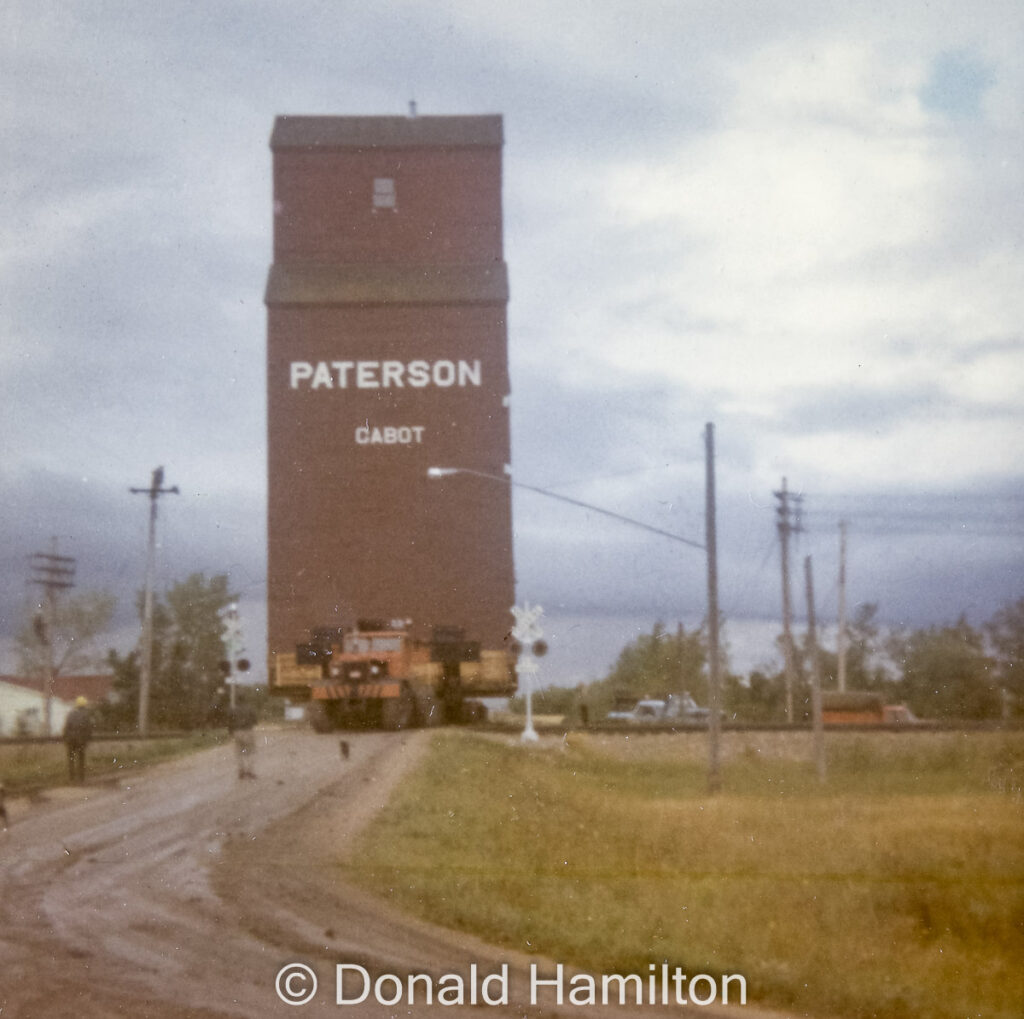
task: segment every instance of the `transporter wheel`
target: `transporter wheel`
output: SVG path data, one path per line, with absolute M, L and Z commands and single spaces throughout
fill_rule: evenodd
M 471 700 L 465 700 L 462 705 L 461 716 L 461 721 L 468 724 L 479 724 L 487 721 L 488 715 L 488 711 L 486 705 L 479 701 Z
M 432 691 L 428 688 L 422 688 L 415 694 L 416 706 L 413 724 L 417 726 L 430 727 L 442 725 L 444 719 L 443 704 L 435 698 Z
M 335 727 L 334 723 L 326 707 L 322 702 L 316 701 L 311 701 L 307 704 L 306 711 L 306 715 L 314 732 L 322 734 L 334 731 Z
M 416 711 L 415 698 L 409 689 L 403 687 L 400 697 L 386 700 L 382 707 L 382 728 L 391 731 L 410 728 L 414 726 Z

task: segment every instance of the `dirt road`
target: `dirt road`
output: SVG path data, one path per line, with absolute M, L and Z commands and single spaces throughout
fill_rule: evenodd
M 343 760 L 337 739 L 303 732 L 263 730 L 258 732 L 257 780 L 239 781 L 229 745 L 153 768 L 123 784 L 56 790 L 39 804 L 14 803 L 11 829 L 0 835 L 0 1017 L 46 1017 L 167 1019 L 239 1016 L 560 1015 L 619 1015 L 619 1008 L 554 1007 L 551 988 L 531 1006 L 527 959 L 406 918 L 342 882 L 333 863 L 425 747 L 429 734 L 366 733 L 350 738 L 351 758 Z M 416 1004 L 378 1005 L 358 966 L 372 975 L 395 975 L 381 987 L 387 997 L 411 974 L 461 974 L 467 1003 L 475 982 L 478 1004 L 424 1006 L 422 983 Z M 347 965 L 343 996 L 354 999 L 368 989 L 367 999 L 355 1005 L 336 1002 L 336 965 Z M 279 981 L 282 994 L 300 999 L 318 988 L 303 1007 L 284 1003 L 277 990 L 281 968 L 299 963 L 306 967 Z M 620 1014 L 657 1015 L 664 1010 L 649 1004 Z M 729 1014 L 702 1007 L 703 1016 Z M 731 1013 L 754 1019 L 753 1009 Z M 507 1004 L 500 1002 L 503 972 Z M 554 964 L 544 963 L 543 975 L 549 977 Z M 478 980 L 468 978 L 475 963 Z

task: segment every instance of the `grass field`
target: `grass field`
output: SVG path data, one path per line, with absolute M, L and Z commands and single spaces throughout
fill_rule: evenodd
M 809 734 L 726 734 L 723 795 L 707 797 L 703 737 L 593 735 L 535 747 L 458 732 L 439 732 L 425 766 L 402 789 L 344 864 L 346 874 L 423 917 L 509 947 L 600 972 L 646 973 L 650 964 L 667 961 L 689 973 L 743 974 L 753 1001 L 825 1017 L 1019 1018 L 1024 997 L 1024 808 L 1020 788 L 1024 757 L 1024 734 L 829 734 L 829 785 L 820 787 L 810 765 Z
M 123 775 L 148 764 L 215 745 L 218 734 L 197 734 L 189 736 L 132 740 L 105 741 L 100 738 L 89 745 L 87 753 L 87 782 Z M 0 780 L 9 795 L 35 791 L 68 783 L 66 750 L 61 742 L 48 743 L 0 744 Z

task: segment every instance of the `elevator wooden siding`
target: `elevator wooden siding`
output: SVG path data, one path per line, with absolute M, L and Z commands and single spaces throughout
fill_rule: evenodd
M 429 466 L 457 466 L 500 475 L 510 459 L 506 315 L 509 283 L 502 248 L 501 117 L 280 117 L 271 137 L 274 168 L 274 259 L 267 283 L 268 459 L 268 636 L 270 653 L 289 652 L 315 628 L 353 623 L 357 617 L 410 618 L 423 635 L 434 625 L 459 625 L 490 649 L 503 646 L 514 598 L 510 488 L 503 484 L 469 476 L 427 479 Z M 434 383 L 418 387 L 409 365 L 442 363 Z M 448 375 L 447 364 L 479 365 L 479 385 L 472 371 Z M 361 441 L 388 436 L 418 436 L 416 442 Z

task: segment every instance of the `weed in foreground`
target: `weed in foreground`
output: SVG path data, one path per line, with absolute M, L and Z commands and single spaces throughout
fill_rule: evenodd
M 199 733 L 190 736 L 159 738 L 144 740 L 97 740 L 89 746 L 87 757 L 87 779 L 91 781 L 129 773 L 143 766 L 213 746 L 218 734 Z M 10 796 L 62 785 L 67 782 L 66 750 L 61 742 L 8 744 L 0 746 L 0 778 Z

